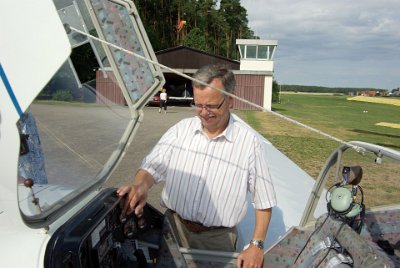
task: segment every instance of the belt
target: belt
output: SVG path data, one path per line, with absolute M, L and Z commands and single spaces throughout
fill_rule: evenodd
M 227 228 L 228 227 L 220 226 L 216 226 L 218 227 L 213 226 L 209 227 L 205 226 L 202 224 L 198 222 L 189 221 L 182 218 L 177 214 L 176 214 L 181 223 L 191 232 L 198 233 L 204 232 L 217 229 Z

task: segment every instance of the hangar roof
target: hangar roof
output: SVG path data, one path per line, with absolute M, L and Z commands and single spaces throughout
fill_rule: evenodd
M 181 45 L 176 47 L 161 50 L 155 53 L 158 61 L 160 63 L 171 68 L 178 69 L 185 69 L 185 73 L 193 73 L 202 66 L 212 64 L 224 64 L 228 66 L 233 70 L 240 70 L 240 61 L 230 59 L 212 54 L 196 49 Z

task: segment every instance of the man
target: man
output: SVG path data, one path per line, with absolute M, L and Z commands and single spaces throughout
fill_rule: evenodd
M 179 235 L 181 245 L 185 247 L 226 251 L 234 251 L 237 237 L 236 226 L 246 214 L 247 203 L 246 199 L 247 191 L 252 192 L 256 218 L 256 223 L 249 247 L 241 252 L 238 258 L 238 267 L 261 267 L 263 258 L 263 244 L 271 217 L 271 208 L 276 205 L 276 199 L 265 157 L 261 150 L 261 142 L 256 132 L 229 112 L 234 102 L 232 97 L 226 96 L 223 92 L 233 93 L 235 86 L 235 78 L 231 71 L 222 66 L 215 65 L 202 67 L 192 77 L 209 85 L 209 87 L 194 81 L 193 86 L 194 99 L 197 116 L 182 120 L 167 131 L 150 153 L 143 161 L 132 185 L 122 187 L 116 192 L 121 196 L 126 196 L 123 206 L 123 214 L 134 212 L 140 214 L 147 200 L 147 192 L 154 183 L 165 181 L 160 203 L 168 208 L 166 215 L 170 220 L 175 232 Z

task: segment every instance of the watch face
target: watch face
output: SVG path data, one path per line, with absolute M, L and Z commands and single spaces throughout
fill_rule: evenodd
M 261 249 L 265 248 L 264 247 L 263 244 L 264 246 L 264 241 L 260 240 L 251 240 L 250 243 L 255 246 Z

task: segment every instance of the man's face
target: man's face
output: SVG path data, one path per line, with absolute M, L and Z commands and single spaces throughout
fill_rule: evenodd
M 207 134 L 215 134 L 217 135 L 224 131 L 228 123 L 229 119 L 229 109 L 232 105 L 232 98 L 227 96 L 220 92 L 209 87 L 205 87 L 204 89 L 196 88 L 196 86 L 193 90 L 194 96 L 194 100 L 197 114 L 201 120 L 203 127 Z M 210 84 L 213 88 L 224 89 L 223 85 L 219 79 L 214 79 Z

